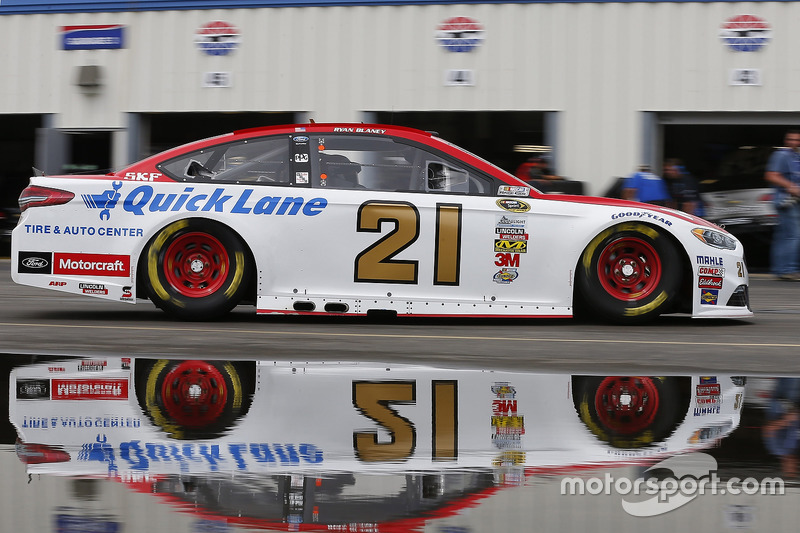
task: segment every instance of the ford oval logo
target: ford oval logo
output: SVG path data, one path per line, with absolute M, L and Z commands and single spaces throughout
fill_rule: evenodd
M 308 142 L 309 138 L 306 136 L 295 136 L 293 139 L 293 141 L 298 142 Z
M 29 268 L 37 269 L 46 268 L 49 263 L 46 259 L 37 257 L 29 257 L 22 260 L 21 263 L 24 267 Z

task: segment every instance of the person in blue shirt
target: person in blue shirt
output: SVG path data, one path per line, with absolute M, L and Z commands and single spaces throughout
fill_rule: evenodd
M 662 178 L 651 172 L 649 165 L 641 165 L 638 171 L 627 178 L 623 186 L 622 197 L 625 199 L 664 206 L 668 204 L 671 200 L 667 187 Z
M 774 187 L 773 201 L 777 210 L 778 222 L 774 229 L 771 247 L 771 271 L 778 279 L 786 281 L 800 281 L 800 130 L 790 130 L 785 134 L 784 147 L 773 152 L 768 161 L 764 179 Z

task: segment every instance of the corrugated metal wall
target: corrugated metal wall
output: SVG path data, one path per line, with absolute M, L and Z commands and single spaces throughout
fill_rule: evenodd
M 305 111 L 318 122 L 362 120 L 364 111 L 443 110 L 538 110 L 559 111 L 559 160 L 562 174 L 587 178 L 625 174 L 641 159 L 641 111 L 702 112 L 735 111 L 797 112 L 799 108 L 800 68 L 794 58 L 800 48 L 800 2 L 718 3 L 649 3 L 525 4 L 323 7 L 0 16 L 0 26 L 6 45 L 0 49 L 3 82 L 0 86 L 0 113 L 55 113 L 55 128 L 125 128 L 128 112 L 193 111 Z M 59 49 L 58 30 L 61 25 L 127 24 L 126 49 L 66 51 Z M 720 25 L 730 16 L 755 13 L 772 25 L 772 40 L 758 52 L 732 52 L 719 38 Z M 438 45 L 434 36 L 438 24 L 452 16 L 468 16 L 480 22 L 486 31 L 483 44 L 470 53 L 452 53 Z M 207 56 L 194 43 L 194 31 L 211 20 L 223 20 L 239 27 L 242 45 L 229 56 Z M 79 65 L 101 65 L 106 76 L 99 94 L 86 95 L 74 84 Z M 730 86 L 728 79 L 732 68 L 760 68 L 763 80 L 762 86 Z M 444 86 L 445 69 L 472 69 L 476 76 L 476 86 Z M 212 71 L 232 72 L 232 88 L 201 88 L 201 74 Z

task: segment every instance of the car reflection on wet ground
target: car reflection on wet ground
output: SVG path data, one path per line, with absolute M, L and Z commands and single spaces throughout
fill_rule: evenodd
M 799 380 L 792 378 L 746 378 L 735 375 L 605 376 L 448 369 L 376 363 L 294 363 L 266 361 L 214 361 L 113 357 L 57 358 L 7 355 L 0 356 L 0 373 L 8 386 L 8 421 L 0 425 L 1 522 L 16 532 L 137 531 L 388 531 L 477 532 L 501 529 L 557 531 L 598 530 L 674 530 L 678 527 L 716 531 L 732 529 L 788 529 L 798 522 L 797 464 Z

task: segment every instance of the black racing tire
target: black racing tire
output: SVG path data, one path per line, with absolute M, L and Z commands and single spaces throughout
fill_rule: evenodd
M 245 364 L 221 361 L 187 360 L 158 360 L 142 364 L 136 368 L 136 386 L 139 403 L 152 422 L 172 438 L 186 440 L 218 438 L 231 428 L 249 409 L 253 390 L 254 368 Z
M 148 296 L 155 305 L 173 317 L 184 320 L 212 320 L 222 316 L 238 305 L 245 295 L 250 282 L 252 268 L 245 245 L 239 237 L 220 223 L 203 219 L 183 219 L 168 225 L 155 236 L 146 250 L 145 277 Z
M 606 444 L 619 449 L 640 449 L 660 443 L 672 434 L 687 413 L 688 403 L 684 400 L 687 378 L 677 377 L 617 376 L 604 377 L 588 376 L 575 376 L 573 380 L 573 397 L 579 417 L 593 435 Z
M 595 318 L 616 323 L 633 324 L 646 322 L 672 310 L 681 283 L 682 271 L 679 255 L 674 244 L 667 235 L 651 226 L 636 222 L 626 222 L 609 228 L 597 235 L 584 250 L 576 274 L 578 315 L 590 314 Z

